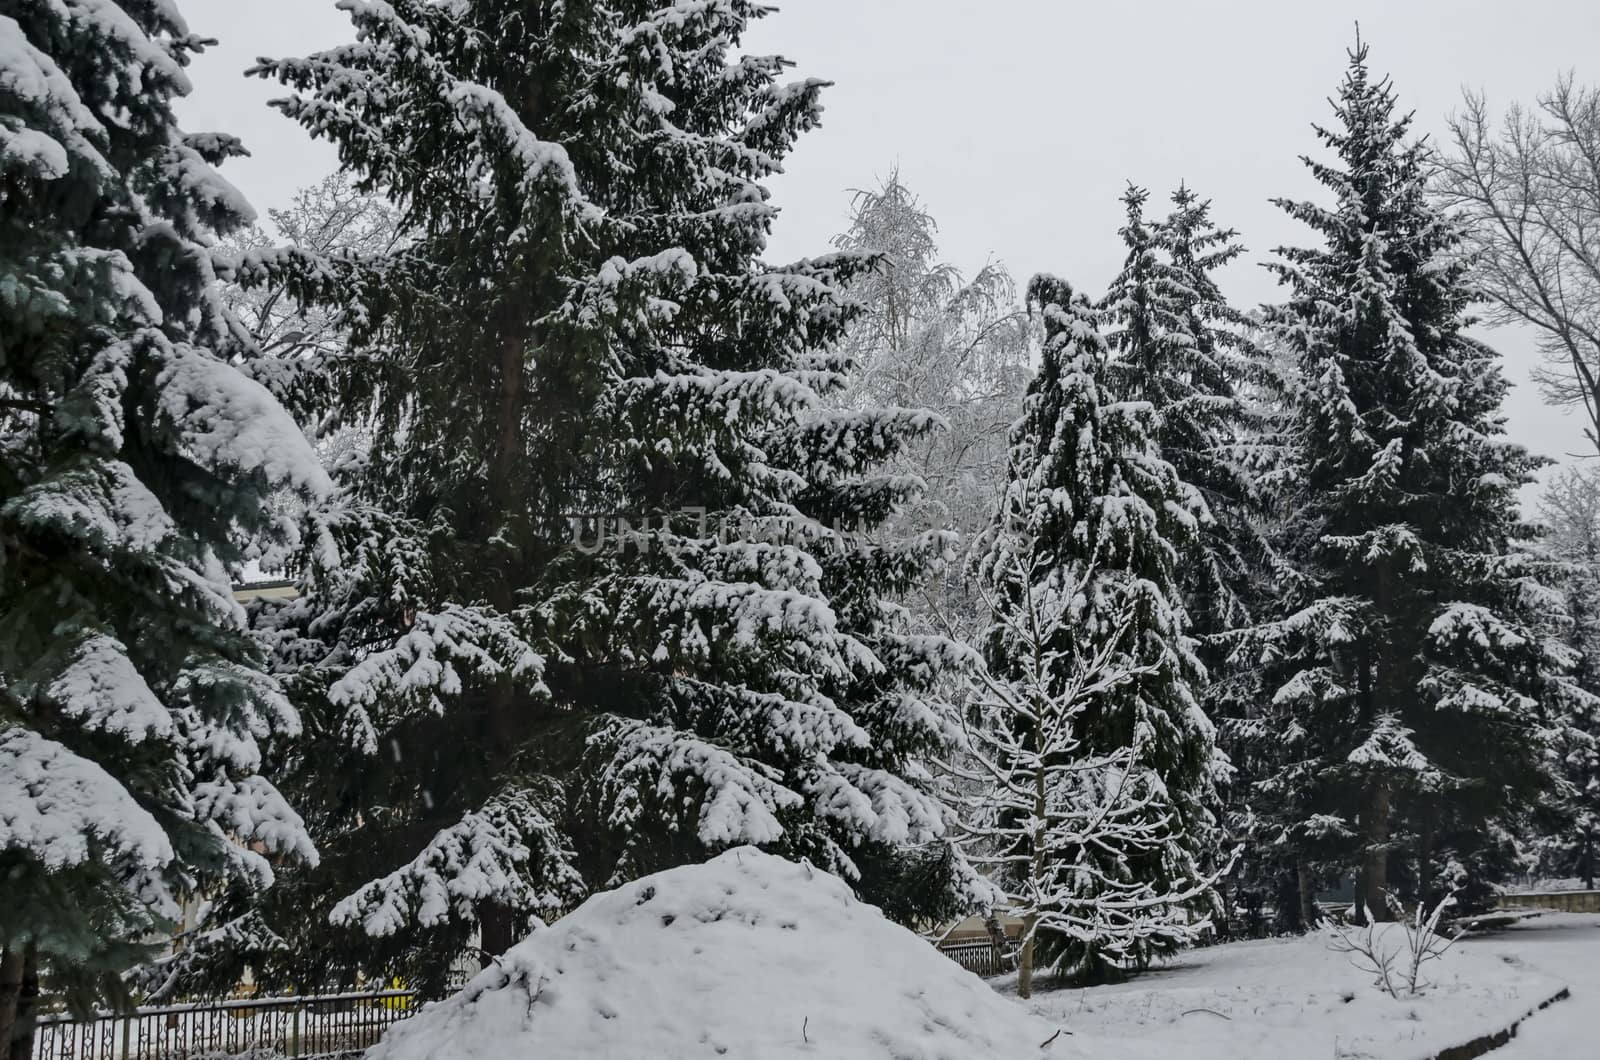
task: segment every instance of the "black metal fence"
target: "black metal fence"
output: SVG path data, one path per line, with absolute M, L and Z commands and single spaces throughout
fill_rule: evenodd
M 39 1018 L 34 1041 L 34 1060 L 193 1060 L 210 1056 L 309 1057 L 357 1053 L 376 1043 L 386 1028 L 420 1009 L 421 1002 L 411 990 L 373 991 L 256 998 L 140 1008 L 126 1014 L 107 1013 L 85 1021 L 61 1014 L 47 1014 Z
M 34 1039 L 33 1060 L 198 1060 L 211 1057 L 308 1058 L 358 1054 L 377 1042 L 390 1025 L 415 1013 L 423 1003 L 413 990 L 390 989 L 236 999 L 138 1008 L 128 1013 L 103 1013 L 82 1021 L 58 1012 L 39 1016 Z M 963 967 L 985 977 L 1007 971 L 1005 958 L 990 939 L 942 940 L 936 948 Z
M 1008 970 L 1002 953 L 990 939 L 980 940 L 947 941 L 936 944 L 939 951 L 956 962 L 962 967 L 984 977 L 997 976 Z

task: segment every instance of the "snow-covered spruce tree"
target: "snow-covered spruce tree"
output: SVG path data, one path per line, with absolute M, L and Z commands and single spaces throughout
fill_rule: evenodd
M 1213 729 L 1194 693 L 1204 679 L 1177 595 L 1178 556 L 1209 516 L 1199 495 L 1158 454 L 1153 410 L 1147 402 L 1120 400 L 1106 388 L 1108 353 L 1095 307 L 1057 278 L 1039 276 L 1028 287 L 1046 329 L 1043 361 L 1012 434 L 1011 472 L 977 567 L 995 616 L 985 637 L 980 724 L 970 759 L 994 781 L 993 803 L 970 823 L 981 849 L 999 867 L 996 880 L 1030 922 L 1028 958 L 1061 976 L 1090 980 L 1112 976 L 1170 951 L 1205 928 L 1211 907 L 1209 871 L 1215 861 Z
M 1150 223 L 1143 215 L 1148 192 L 1130 185 L 1123 198 L 1127 221 L 1120 232 L 1128 251 L 1124 265 L 1102 301 L 1111 356 L 1107 366 L 1108 387 L 1123 399 L 1149 402 L 1157 414 L 1154 436 L 1162 456 L 1184 481 L 1199 491 L 1212 515 L 1180 563 L 1180 581 L 1193 635 L 1202 638 L 1239 626 L 1248 618 L 1249 576 L 1263 549 L 1251 518 L 1259 504 L 1244 449 L 1253 426 L 1247 407 L 1235 391 L 1252 374 L 1253 354 L 1247 343 L 1244 316 L 1227 304 L 1212 274 L 1244 251 L 1232 230 L 1218 229 L 1209 217 L 1209 203 L 1182 186 L 1172 196 L 1173 208 L 1165 219 Z
M 1569 468 L 1556 475 L 1546 487 L 1540 503 L 1540 516 L 1546 532 L 1536 549 L 1558 563 L 1558 585 L 1565 598 L 1565 641 L 1576 653 L 1576 676 L 1585 695 L 1568 695 L 1555 705 L 1549 724 L 1551 734 L 1550 751 L 1561 783 L 1554 799 L 1542 800 L 1536 853 L 1538 871 L 1547 876 L 1580 878 L 1589 890 L 1600 873 L 1600 698 L 1600 581 L 1600 476 L 1587 469 Z
M 212 167 L 241 150 L 232 137 L 181 133 L 171 107 L 190 88 L 184 66 L 202 45 L 167 1 L 8 4 L 0 14 L 0 893 L 0 983 L 6 992 L 0 1043 L 11 1041 L 18 981 L 42 973 L 77 1006 L 124 998 L 118 974 L 150 951 L 149 940 L 175 925 L 182 900 L 227 882 L 253 892 L 272 882 L 274 858 L 317 859 L 305 828 L 260 769 L 266 745 L 299 730 L 296 714 L 272 678 L 231 594 L 228 571 L 252 541 L 280 532 L 265 503 L 275 488 L 322 493 L 328 482 L 294 423 L 267 391 L 229 365 L 246 350 L 241 330 L 219 300 L 211 249 L 217 236 L 252 220 L 249 207 Z
M 942 417 L 946 429 L 920 437 L 889 463 L 894 470 L 921 477 L 928 486 L 919 503 L 902 512 L 896 522 L 904 527 L 946 527 L 969 541 L 988 523 L 1005 479 L 1008 429 L 1019 413 L 1022 395 L 1030 375 L 1031 330 L 1009 273 L 993 260 L 969 278 L 939 256 L 935 218 L 894 171 L 876 190 L 855 192 L 850 227 L 833 241 L 838 250 L 873 255 L 873 269 L 851 286 L 861 306 L 842 343 L 856 364 L 849 386 L 836 400 L 846 407 L 904 406 L 930 409 Z M 982 605 L 965 578 L 966 564 L 952 563 L 942 566 L 937 583 L 927 586 L 910 602 L 913 610 L 951 625 L 962 635 L 975 632 Z
M 1219 743 L 1243 765 L 1250 757 L 1230 737 L 1236 719 L 1247 716 L 1255 682 L 1254 660 L 1241 655 L 1229 632 L 1245 625 L 1277 591 L 1271 569 L 1272 553 L 1261 527 L 1262 499 L 1255 483 L 1264 466 L 1261 451 L 1265 422 L 1247 396 L 1261 389 L 1262 355 L 1251 340 L 1249 322 L 1225 300 L 1212 274 L 1243 252 L 1233 231 L 1220 229 L 1211 221 L 1209 203 L 1180 186 L 1166 217 L 1152 222 L 1145 218 L 1146 191 L 1130 185 L 1123 199 L 1127 220 L 1120 233 L 1128 250 L 1124 265 L 1102 301 L 1112 355 L 1108 368 L 1112 389 L 1122 397 L 1150 401 L 1158 416 L 1155 437 L 1163 458 L 1201 494 L 1212 516 L 1181 555 L 1178 568 L 1181 595 L 1199 654 L 1209 673 L 1205 708 L 1219 728 Z M 1222 785 L 1229 828 L 1241 839 L 1251 834 L 1246 796 L 1250 773 L 1235 767 Z M 1253 859 L 1240 859 L 1222 895 L 1227 902 L 1242 894 L 1247 905 L 1255 888 Z
M 1534 607 L 1545 596 L 1532 581 L 1528 559 L 1509 550 L 1523 534 L 1515 495 L 1538 461 L 1506 440 L 1499 408 L 1506 389 L 1495 352 L 1464 335 L 1471 292 L 1458 229 L 1426 201 L 1424 147 L 1406 140 L 1409 118 L 1395 116 L 1391 89 L 1368 75 L 1365 46 L 1357 43 L 1335 105 L 1337 127 L 1316 130 L 1338 161 L 1306 163 L 1334 198 L 1330 206 L 1284 201 L 1278 204 L 1324 238 L 1318 248 L 1282 250 L 1275 268 L 1291 297 L 1269 315 L 1277 340 L 1295 355 L 1301 378 L 1291 394 L 1293 447 L 1278 500 L 1282 550 L 1305 578 L 1286 583 L 1281 610 L 1257 632 L 1267 683 L 1256 735 L 1274 744 L 1275 772 L 1257 779 L 1258 803 L 1273 819 L 1283 856 L 1342 874 L 1359 873 L 1358 901 L 1383 917 L 1389 891 L 1407 900 L 1458 887 L 1469 909 L 1513 855 L 1512 827 L 1548 779 L 1543 757 L 1543 706 L 1568 687 L 1561 646 L 1534 627 Z
M 537 915 L 595 889 L 741 843 L 757 844 L 837 870 L 896 916 L 947 915 L 966 876 L 942 842 L 947 816 L 920 761 L 942 752 L 951 722 L 931 690 L 960 650 L 943 639 L 913 636 L 892 597 L 921 585 L 940 538 L 869 547 L 847 529 L 878 524 L 920 490 L 915 478 L 874 469 L 937 421 L 923 410 L 825 408 L 821 397 L 844 386 L 846 359 L 826 351 L 849 321 L 845 284 L 868 263 L 853 253 L 777 268 L 759 261 L 774 213 L 763 184 L 818 116 L 821 81 L 781 84 L 782 59 L 732 54 L 758 3 L 398 2 L 351 7 L 360 40 L 307 59 L 268 61 L 259 69 L 295 90 L 279 109 L 337 146 L 354 180 L 397 205 L 410 242 L 377 258 L 258 252 L 238 263 L 241 283 L 283 277 L 297 297 L 338 307 L 351 349 L 328 366 L 347 410 L 371 410 L 371 459 L 350 474 L 343 506 L 313 514 L 304 598 L 261 617 L 312 736 L 297 761 L 324 865 L 263 906 L 219 908 L 219 923 L 258 938 L 257 977 L 313 981 L 393 970 L 432 990 L 466 945 L 498 953 Z

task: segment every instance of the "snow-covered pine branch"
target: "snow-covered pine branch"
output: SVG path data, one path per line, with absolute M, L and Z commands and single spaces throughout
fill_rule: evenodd
M 485 903 L 498 906 L 522 923 L 541 911 L 559 911 L 583 894 L 582 878 L 572 863 L 573 855 L 548 813 L 553 803 L 551 793 L 525 788 L 499 792 L 478 809 L 466 813 L 458 823 L 437 833 L 410 862 L 337 902 L 329 916 L 335 926 L 357 926 L 369 936 L 388 936 L 415 926 L 431 929 L 452 918 L 475 923 Z M 530 864 L 538 870 L 539 879 L 529 878 Z
M 247 631 L 227 576 L 263 540 L 293 545 L 294 530 L 273 515 L 271 500 L 280 490 L 313 500 L 331 485 L 299 429 L 269 391 L 235 367 L 247 345 L 216 280 L 214 244 L 254 219 L 250 206 L 213 167 L 242 150 L 231 136 L 181 131 L 172 108 L 191 88 L 185 66 L 204 45 L 169 2 L 102 1 L 90 4 L 9 4 L 0 15 L 0 418 L 0 702 L 5 782 L 0 874 L 8 881 L 0 910 L 0 962 L 28 977 L 49 974 L 76 1009 L 120 997 L 118 974 L 146 954 L 183 900 L 206 888 L 258 889 L 275 875 L 267 858 L 240 845 L 259 842 L 282 864 L 318 856 L 301 819 L 267 777 L 271 758 L 301 725 Z M 14 1005 L 0 1006 L 0 1042 L 11 1042 Z

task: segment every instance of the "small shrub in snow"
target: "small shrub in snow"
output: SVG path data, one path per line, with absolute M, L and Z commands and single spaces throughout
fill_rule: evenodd
M 1455 897 L 1451 893 L 1428 911 L 1419 903 L 1411 919 L 1382 925 L 1375 923 L 1370 910 L 1363 909 L 1364 926 L 1357 928 L 1333 927 L 1331 945 L 1335 951 L 1348 954 L 1356 967 L 1375 974 L 1375 984 L 1386 993 L 1396 998 L 1417 996 L 1429 985 L 1421 975 L 1424 964 L 1439 959 L 1453 945 L 1456 936 L 1439 932 L 1439 921 L 1444 911 L 1455 904 Z M 1387 940 L 1397 926 L 1403 931 L 1402 944 L 1390 946 Z

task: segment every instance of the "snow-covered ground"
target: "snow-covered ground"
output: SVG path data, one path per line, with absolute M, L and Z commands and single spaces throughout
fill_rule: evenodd
M 848 1060 L 1248 1060 L 1418 1060 L 1507 1026 L 1568 985 L 1573 996 L 1533 1016 L 1493 1060 L 1596 1060 L 1600 1047 L 1600 916 L 1548 914 L 1486 937 L 1466 939 L 1428 968 L 1433 986 L 1419 998 L 1396 1000 L 1381 993 L 1321 936 L 1222 945 L 1186 952 L 1180 960 L 1124 984 L 1081 990 L 1044 990 L 1028 1003 L 1016 1000 L 1010 980 L 983 982 L 854 898 L 833 876 L 745 848 L 708 863 L 661 873 L 602 895 L 518 946 L 458 996 L 396 1026 L 373 1055 L 376 1060 L 484 1060 L 506 1058 L 644 1060 L 731 1057 Z M 321 1042 L 319 1016 L 306 1013 L 300 1038 L 303 1049 Z M 237 1036 L 238 1041 L 286 1041 L 286 1026 Z
M 1513 1041 L 1492 1055 L 1497 1060 L 1593 1060 L 1600 1055 L 1600 915 L 1551 913 L 1483 938 L 1463 941 L 1460 945 L 1469 952 L 1483 951 L 1521 963 L 1567 981 L 1572 997 L 1554 1006 L 1524 1024 Z
M 1377 1058 L 1384 1060 L 1418 1060 L 1502 1028 L 1559 991 L 1564 983 L 1560 969 L 1544 969 L 1530 952 L 1524 960 L 1518 941 L 1462 943 L 1426 969 L 1434 985 L 1418 998 L 1396 999 L 1384 994 L 1342 954 L 1332 951 L 1324 934 L 1301 938 L 1233 943 L 1190 951 L 1173 963 L 1123 984 L 1079 990 L 1038 991 L 1024 1006 L 1035 1015 L 1079 1033 L 1105 1039 L 1136 1040 L 1187 1060 L 1282 1060 Z M 1600 948 L 1592 947 L 1592 959 L 1600 964 Z M 1550 1060 L 1557 1054 L 1529 1053 Z M 1600 1055 L 1591 1048 L 1585 1060 Z
M 1045 991 L 1026 1003 L 1008 995 L 1011 983 L 984 983 L 853 897 L 844 883 L 818 870 L 744 847 L 702 865 L 669 870 L 594 897 L 568 916 L 515 947 L 459 994 L 397 1025 L 371 1054 L 372 1060 L 498 1060 L 503 1057 L 629 1060 L 731 1057 L 848 1060 L 1090 1060 L 1355 1060 L 1420 1060 L 1506 1027 L 1561 991 L 1567 981 L 1590 977 L 1578 994 L 1600 998 L 1600 980 L 1584 961 L 1600 966 L 1600 918 L 1551 917 L 1491 938 L 1464 942 L 1427 967 L 1429 986 L 1420 997 L 1397 999 L 1384 994 L 1323 936 L 1220 945 L 1195 951 L 1130 983 L 1092 989 Z M 1533 1018 L 1521 1043 L 1533 1050 L 1507 1056 L 1593 1060 L 1594 1051 L 1557 1052 L 1581 1040 L 1595 1021 L 1581 1000 L 1562 1002 Z

